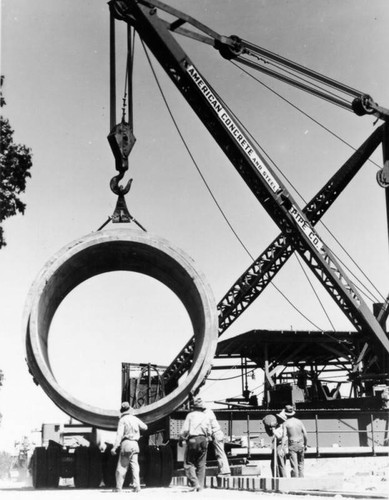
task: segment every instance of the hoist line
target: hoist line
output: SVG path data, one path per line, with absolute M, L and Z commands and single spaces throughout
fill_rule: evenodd
M 135 42 L 135 30 L 132 30 L 131 26 L 127 26 L 127 55 L 125 77 L 123 96 L 122 119 L 125 120 L 125 110 L 127 95 L 128 97 L 128 122 L 130 126 L 131 130 L 133 130 L 133 104 L 132 93 L 133 70 L 134 64 Z
M 110 72 L 110 130 L 112 130 L 116 124 L 116 59 L 115 36 L 115 20 L 114 16 L 111 11 L 110 16 L 110 27 L 109 34 L 110 38 L 109 47 L 110 58 L 109 56 Z
M 280 288 L 275 285 L 272 280 L 271 282 L 270 280 L 270 285 L 274 287 L 277 291 L 289 304 L 293 309 L 301 315 L 304 319 L 318 330 L 320 331 L 324 331 L 324 330 L 307 317 L 304 313 L 298 309 L 298 307 L 294 305 L 288 297 L 282 292 Z
M 307 80 L 301 76 L 283 68 L 279 65 L 273 62 L 267 61 L 263 59 L 262 61 L 264 64 L 268 64 L 275 67 L 280 70 L 286 72 L 284 73 L 290 75 L 315 88 L 323 92 L 327 92 L 328 95 L 334 97 L 345 104 L 341 105 L 340 104 L 324 97 L 320 97 L 325 100 L 328 100 L 339 107 L 343 108 L 352 113 L 352 109 L 348 106 L 350 106 L 347 100 L 334 92 L 325 89 L 319 85 L 311 82 Z M 309 91 L 310 87 L 308 86 L 302 86 L 303 90 Z
M 261 85 L 287 103 L 319 126 L 333 136 L 350 148 L 354 151 L 357 149 L 349 143 L 334 132 L 330 129 L 317 120 L 287 99 L 253 75 L 248 71 L 233 61 L 230 63 L 238 69 L 242 71 Z M 368 161 L 373 164 L 378 168 L 381 169 L 381 166 L 376 163 L 376 162 L 369 158 Z
M 307 280 L 310 285 L 312 290 L 318 301 L 327 319 L 331 326 L 333 331 L 335 332 L 335 328 L 321 300 L 306 271 L 302 264 L 302 263 L 299 257 L 295 251 L 294 253 L 295 257 L 299 265 Z M 327 334 L 330 338 L 334 339 L 331 335 Z
M 142 45 L 146 55 L 149 64 L 166 107 L 176 129 L 187 152 L 206 187 L 213 200 L 224 219 L 242 247 L 253 262 L 256 260 L 243 242 L 227 218 L 219 203 L 217 201 L 213 193 L 192 154 L 181 132 L 164 95 L 163 91 L 158 79 L 150 58 L 146 49 L 144 42 L 142 40 Z M 322 332 L 322 330 L 291 302 L 281 290 L 271 281 L 271 284 L 292 307 L 307 321 L 313 326 Z
M 335 255 L 337 259 L 350 274 L 359 283 L 359 287 L 354 281 L 354 285 L 365 297 L 365 298 L 372 302 L 378 302 L 379 300 L 374 294 L 361 280 L 349 266 L 340 257 L 338 253 L 331 249 L 331 252 Z M 326 224 L 320 219 L 319 224 L 321 224 L 343 251 L 378 294 L 380 298 L 384 300 L 384 297 L 371 280 L 355 260 L 336 236 Z M 291 187 L 302 201 L 306 204 L 308 203 L 305 199 L 294 185 L 279 168 L 267 152 L 258 143 L 257 145 L 275 167 L 279 173 Z M 254 138 L 251 139 L 256 142 Z
M 125 121 L 126 115 L 126 101 L 128 96 L 128 107 L 129 123 L 132 130 L 133 126 L 132 97 L 132 80 L 133 70 L 134 48 L 135 32 L 128 25 L 127 34 L 127 51 L 126 64 L 122 105 L 122 121 Z M 116 44 L 115 19 L 112 13 L 110 15 L 110 40 L 109 44 L 110 50 L 110 130 L 112 130 L 117 123 L 116 116 Z
M 384 297 L 371 280 L 343 245 L 340 241 L 328 227 L 324 222 L 320 221 L 323 226 L 328 232 L 335 241 L 345 253 L 347 257 L 348 257 L 378 294 L 380 299 L 385 300 Z M 360 288 L 354 283 L 353 283 L 358 289 L 366 298 L 372 302 L 379 302 L 379 300 L 355 274 L 339 256 L 337 255 L 338 260 L 359 283 L 363 287 L 365 288 L 365 292 Z M 368 294 L 372 294 L 369 298 Z
M 213 193 L 190 150 L 183 136 L 175 119 L 164 94 L 151 61 L 143 41 L 142 39 L 142 45 L 146 55 L 149 64 L 161 95 L 169 114 L 185 148 L 194 165 L 202 180 L 206 188 L 224 219 L 231 230 L 243 248 L 252 260 L 253 258 L 250 252 L 238 235 L 228 219 Z
M 319 122 L 303 111 L 292 103 L 246 71 L 233 63 L 238 69 L 241 69 L 259 83 L 264 86 L 269 90 L 316 123 L 318 125 L 330 133 L 342 142 L 355 151 L 356 149 Z M 377 288 L 372 281 L 349 253 L 338 239 L 326 225 L 323 221 L 319 221 L 338 244 L 345 253 L 377 293 L 382 300 L 385 300 L 384 296 Z M 246 132 L 271 162 L 280 174 L 288 183 L 306 205 L 307 202 L 290 180 L 286 176 L 271 157 L 251 134 L 238 118 L 234 115 Z M 367 288 L 349 267 L 347 267 L 339 257 L 339 262 L 343 264 L 352 275 L 366 290 L 373 298 L 370 297 L 359 288 L 358 288 L 369 300 L 378 302 L 377 298 L 372 291 Z M 379 168 L 382 168 L 372 160 L 368 160 Z
M 352 111 L 352 105 L 346 101 L 343 101 L 341 98 L 337 97 L 330 96 L 328 92 L 326 93 L 318 89 L 313 86 L 310 87 L 300 82 L 296 79 L 291 78 L 285 74 L 282 74 L 272 69 L 266 67 L 257 63 L 252 62 L 238 56 L 236 59 L 236 61 L 246 65 L 253 69 L 261 72 L 269 76 L 279 80 L 293 87 L 296 87 L 319 98 L 348 111 Z
M 364 93 L 356 89 L 308 68 L 275 53 L 269 50 L 242 39 L 241 40 L 250 53 L 251 50 L 255 56 L 258 54 L 273 60 L 284 66 L 294 69 L 296 71 L 304 74 L 331 87 L 335 88 L 353 97 L 358 97 Z

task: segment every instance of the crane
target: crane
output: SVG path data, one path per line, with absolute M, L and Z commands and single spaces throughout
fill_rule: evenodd
M 379 144 L 383 143 L 384 165 L 376 177 L 386 190 L 387 210 L 389 216 L 388 173 L 388 109 L 379 105 L 366 93 L 342 84 L 235 36 L 223 36 L 191 17 L 157 0 L 112 0 L 109 4 L 114 17 L 127 23 L 134 28 L 195 112 L 261 204 L 281 230 L 281 235 L 271 244 L 233 285 L 218 305 L 220 336 L 260 293 L 295 250 L 311 270 L 350 321 L 357 331 L 367 332 L 379 355 L 382 370 L 387 372 L 389 347 L 388 337 L 382 326 L 388 314 L 387 306 L 382 310 L 381 324 L 370 310 L 344 270 L 314 227 L 320 218 Z M 231 59 L 272 76 L 355 113 L 359 116 L 373 115 L 384 122 L 338 172 L 302 210 L 261 153 L 242 129 L 216 92 L 186 54 L 172 33 L 192 38 L 215 48 L 225 59 Z M 172 387 L 190 364 L 193 353 L 194 343 L 191 338 L 165 371 L 165 379 Z M 168 14 L 173 20 L 162 19 L 159 14 Z

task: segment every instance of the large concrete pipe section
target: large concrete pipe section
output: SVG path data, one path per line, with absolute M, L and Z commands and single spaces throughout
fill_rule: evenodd
M 213 295 L 203 276 L 194 267 L 192 259 L 180 250 L 175 249 L 167 241 L 153 235 L 136 230 L 122 229 L 115 229 L 92 233 L 69 244 L 48 261 L 32 285 L 27 300 L 25 311 L 26 350 L 27 362 L 31 373 L 54 403 L 67 414 L 82 422 L 103 429 L 116 429 L 119 411 L 102 409 L 81 402 L 66 391 L 57 383 L 50 364 L 48 349 L 49 330 L 54 315 L 59 305 L 68 294 L 83 281 L 100 274 L 113 271 L 133 271 L 153 277 L 169 287 L 183 303 L 191 320 L 195 342 L 194 360 L 184 379 L 176 389 L 161 400 L 136 410 L 135 414 L 147 423 L 152 423 L 168 415 L 184 402 L 190 391 L 194 391 L 199 387 L 211 365 L 215 353 L 217 341 L 217 310 Z

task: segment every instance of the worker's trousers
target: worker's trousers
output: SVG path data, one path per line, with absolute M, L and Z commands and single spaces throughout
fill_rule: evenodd
M 222 434 L 220 439 L 219 440 L 217 435 L 215 435 L 213 442 L 215 454 L 217 461 L 219 470 L 219 474 L 229 474 L 231 473 L 229 464 L 224 448 L 224 439 Z
M 289 449 L 289 456 L 291 468 L 291 477 L 304 477 L 304 457 L 305 449 L 303 441 L 289 441 L 288 445 Z
M 140 472 L 138 460 L 139 446 L 137 441 L 124 440 L 121 444 L 120 454 L 116 470 L 116 487 L 118 490 L 122 490 L 123 485 L 126 475 L 128 468 L 130 468 L 132 475 L 132 481 L 134 489 L 140 489 Z
M 206 460 L 207 455 L 208 441 L 205 436 L 188 437 L 184 462 L 184 469 L 190 486 L 191 486 L 198 490 L 203 489 L 205 480 Z
M 287 477 L 286 464 L 286 454 L 283 445 L 274 441 L 273 444 L 273 448 L 271 462 L 271 469 L 273 477 Z

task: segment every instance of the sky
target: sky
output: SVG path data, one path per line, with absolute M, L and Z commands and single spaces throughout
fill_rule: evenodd
M 5 75 L 4 95 L 7 105 L 2 109 L 15 131 L 15 141 L 31 148 L 33 156 L 32 176 L 22 197 L 27 206 L 25 214 L 12 217 L 3 224 L 7 246 L 0 251 L 0 366 L 6 377 L 0 391 L 0 410 L 4 417 L 0 429 L 0 451 L 45 422 L 67 422 L 69 417 L 55 406 L 41 388 L 34 385 L 25 363 L 23 313 L 28 290 L 46 261 L 67 244 L 98 229 L 114 211 L 116 200 L 108 185 L 115 172 L 114 160 L 106 138 L 109 132 L 109 15 L 106 1 L 100 0 L 2 0 L 1 73 Z M 168 364 L 192 334 L 186 311 L 173 293 L 153 279 L 131 273 L 111 273 L 92 278 L 78 287 L 61 303 L 50 330 L 49 357 L 59 384 L 84 401 L 103 408 L 116 409 L 120 402 L 121 362 Z M 209 283 L 217 303 L 252 261 L 223 219 L 179 137 L 160 94 L 138 37 L 135 45 L 133 113 L 136 140 L 125 179 L 134 178 L 127 202 L 131 214 L 146 228 L 190 255 Z M 189 14 L 221 34 L 234 34 L 369 94 L 383 107 L 389 107 L 389 62 L 386 48 L 389 7 L 386 0 L 196 0 L 165 0 L 169 4 Z M 213 48 L 190 40 L 178 38 L 190 58 L 277 165 L 282 173 L 308 201 L 351 155 L 353 150 L 223 59 Z M 196 116 L 152 57 L 155 71 L 181 132 L 204 178 L 237 234 L 254 258 L 280 233 Z M 388 252 L 384 192 L 376 183 L 377 166 L 369 161 L 323 219 L 382 295 L 387 296 Z M 292 258 L 274 281 L 295 306 L 295 310 L 271 285 L 224 335 L 223 339 L 254 329 L 312 329 L 312 325 L 297 309 L 321 329 L 332 329 L 296 258 Z M 356 148 L 374 130 L 374 118 L 356 116 L 256 72 L 255 76 Z M 125 79 L 125 25 L 117 22 L 117 112 L 119 119 Z M 204 400 L 213 401 L 240 394 L 240 380 L 209 382 L 201 392 Z M 311 278 L 335 329 L 353 330 L 350 324 L 319 284 Z M 329 247 L 361 278 L 360 273 L 323 226 L 316 228 Z M 237 373 L 215 372 L 212 378 L 233 376 Z M 377 165 L 383 164 L 380 150 L 372 158 Z M 258 379 L 249 381 L 254 392 L 260 389 Z M 300 206 L 305 205 L 291 189 Z

